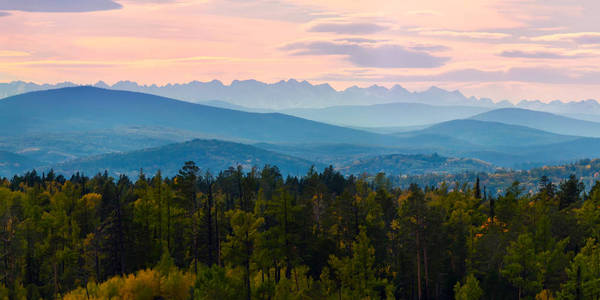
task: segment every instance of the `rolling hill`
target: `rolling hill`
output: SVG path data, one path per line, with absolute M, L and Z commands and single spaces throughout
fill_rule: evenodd
M 600 123 L 576 119 L 550 113 L 517 108 L 503 108 L 482 113 L 470 118 L 474 120 L 498 122 L 529 127 L 559 134 L 592 137 L 600 137 Z
M 461 140 L 475 145 L 479 145 L 487 147 L 519 147 L 560 143 L 577 139 L 575 136 L 571 136 L 561 135 L 523 126 L 513 125 L 496 122 L 483 121 L 466 119 L 467 120 L 456 120 L 440 123 L 424 129 L 410 132 L 395 133 L 396 136 L 405 137 L 416 137 L 424 135 L 439 135 Z
M 196 139 L 188 142 L 171 144 L 159 147 L 145 149 L 122 153 L 112 153 L 78 159 L 53 166 L 53 169 L 59 173 L 68 174 L 79 171 L 89 174 L 94 174 L 106 170 L 111 174 L 123 174 L 136 177 L 141 167 L 147 173 L 152 174 L 160 170 L 166 176 L 174 176 L 186 161 L 193 161 L 205 171 L 209 170 L 215 174 L 232 166 L 242 165 L 246 171 L 255 166 L 260 168 L 267 164 L 278 166 L 283 174 L 301 175 L 307 172 L 312 165 L 321 168 L 325 165 L 294 157 L 269 151 L 252 146 L 238 143 L 215 140 L 204 140 Z
M 437 106 L 419 103 L 390 103 L 365 106 L 337 106 L 325 108 L 299 109 L 291 109 L 279 111 L 283 113 L 303 118 L 326 123 L 358 127 L 383 127 L 416 126 L 437 123 L 457 119 L 464 119 L 489 110 L 489 108 L 472 106 Z
M 206 140 L 196 139 L 191 141 L 123 153 L 113 153 L 87 157 L 66 162 L 52 167 L 57 172 L 63 174 L 71 174 L 79 170 L 87 174 L 93 174 L 107 170 L 110 174 L 117 175 L 123 174 L 134 177 L 138 175 L 141 167 L 146 173 L 152 174 L 159 170 L 166 176 L 174 176 L 186 161 L 193 161 L 205 171 L 209 170 L 215 174 L 232 166 L 242 165 L 246 171 L 255 166 L 260 168 L 267 164 L 278 166 L 284 175 L 304 175 L 311 166 L 321 169 L 330 164 L 311 161 L 245 144 L 213 140 Z M 476 159 L 450 158 L 437 155 L 386 154 L 360 158 L 334 163 L 336 169 L 347 175 L 359 175 L 364 173 L 375 174 L 382 172 L 392 175 L 401 174 L 420 174 L 432 172 L 439 173 L 453 173 L 467 171 L 492 171 L 496 169 L 492 164 Z M 346 155 L 355 154 L 361 147 L 357 147 L 352 150 L 348 150 Z M 337 146 L 322 146 L 317 148 L 325 151 Z
M 91 87 L 74 87 L 35 92 L 10 97 L 0 100 L 0 135 L 10 135 L 15 136 L 36 133 L 61 133 L 90 131 L 112 129 L 120 127 L 145 126 L 189 131 L 197 134 L 204 138 L 215 138 L 227 140 L 282 143 L 315 142 L 346 142 L 358 144 L 392 144 L 396 141 L 394 137 L 320 123 L 278 113 L 251 113 L 190 103 L 147 94 L 103 89 Z
M 430 153 L 434 151 L 446 156 L 476 158 L 499 166 L 518 169 L 535 167 L 540 165 L 562 163 L 584 158 L 595 157 L 600 153 L 600 139 L 558 134 L 523 126 L 495 122 L 468 119 L 443 122 L 421 130 L 396 133 L 403 140 L 412 139 L 412 143 L 426 146 L 429 152 L 421 150 L 420 153 Z

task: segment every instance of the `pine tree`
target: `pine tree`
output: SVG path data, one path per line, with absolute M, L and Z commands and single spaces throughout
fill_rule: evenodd
M 480 182 L 479 176 L 477 176 L 476 180 L 474 196 L 475 196 L 475 198 L 480 200 L 482 199 L 481 195 Z

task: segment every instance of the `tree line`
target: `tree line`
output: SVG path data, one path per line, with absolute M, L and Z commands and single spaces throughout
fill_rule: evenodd
M 600 297 L 600 185 L 597 181 L 588 191 L 575 175 L 555 184 L 543 175 L 535 192 L 526 192 L 518 182 L 511 184 L 503 194 L 491 196 L 480 182 L 443 184 L 436 187 L 411 185 L 406 188 L 393 187 L 383 173 L 373 178 L 344 176 L 330 167 L 321 172 L 311 169 L 305 176 L 284 178 L 276 167 L 268 165 L 261 169 L 230 168 L 215 175 L 204 171 L 192 162 L 186 162 L 177 175 L 170 178 L 157 173 L 149 176 L 141 171 L 135 181 L 125 176 L 113 178 L 106 173 L 88 177 L 78 173 L 68 178 L 51 172 L 41 175 L 34 171 L 0 181 L 0 299 L 384 299 L 596 299 Z

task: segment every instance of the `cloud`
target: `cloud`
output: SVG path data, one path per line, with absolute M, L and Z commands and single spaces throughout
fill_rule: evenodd
M 27 52 L 22 51 L 4 50 L 0 50 L 0 57 L 21 57 L 28 56 L 31 55 Z
M 0 17 L 7 16 L 11 15 L 9 14 L 11 13 L 4 12 L 0 12 Z
M 595 44 L 600 43 L 600 32 L 578 32 L 574 33 L 565 33 L 546 35 L 539 36 L 528 38 L 532 41 L 542 42 L 546 42 L 569 41 L 584 44 Z
M 33 12 L 84 12 L 104 10 L 118 9 L 122 7 L 121 5 L 111 0 L 55 0 L 51 1 L 45 0 L 22 0 L 18 1 L 12 0 L 0 0 L 0 10 L 13 10 Z
M 337 17 L 337 14 L 330 13 L 311 6 L 294 4 L 286 1 L 276 0 L 256 0 L 252 1 L 240 0 L 213 0 L 206 3 L 205 8 L 205 12 L 217 15 L 234 16 L 247 18 L 284 21 L 302 23 L 311 21 L 319 18 L 330 17 Z
M 406 15 L 419 16 L 441 16 L 442 14 L 441 12 L 432 10 L 412 10 L 414 11 L 409 11 L 405 13 Z
M 386 30 L 388 27 L 372 23 L 321 23 L 311 26 L 307 31 L 314 32 L 328 32 L 340 34 L 370 34 Z
M 578 43 L 583 44 L 600 44 L 600 35 L 591 35 L 587 36 L 583 36 L 576 39 L 574 40 Z
M 288 50 L 294 55 L 342 55 L 346 56 L 347 60 L 356 66 L 362 67 L 385 68 L 434 68 L 444 65 L 449 59 L 445 57 L 439 57 L 428 54 L 430 53 L 410 50 L 398 45 L 380 45 L 374 46 L 351 43 L 337 43 L 326 41 L 315 41 L 313 42 L 304 42 L 292 43 L 281 48 L 284 50 Z
M 63 60 L 31 60 L 11 62 L 6 62 L 2 64 L 5 66 L 28 67 L 55 67 L 70 68 L 91 67 L 95 68 L 100 67 L 112 67 L 116 66 L 137 67 L 148 67 L 165 66 L 183 64 L 187 65 L 195 63 L 226 62 L 251 62 L 256 61 L 263 62 L 274 61 L 275 59 L 268 58 L 262 59 L 254 59 L 220 56 L 195 56 L 191 57 L 158 58 L 152 59 L 126 60 L 71 60 L 67 59 Z
M 451 48 L 441 45 L 415 45 L 408 48 L 417 51 L 436 52 L 449 50 Z
M 440 30 L 427 30 L 417 32 L 421 35 L 431 36 L 446 37 L 458 37 L 462 38 L 483 39 L 501 39 L 511 37 L 511 35 L 506 33 L 492 32 L 468 31 L 462 31 Z
M 339 39 L 334 40 L 337 41 L 341 42 L 358 43 L 368 43 L 375 44 L 373 43 L 383 42 L 387 40 L 382 40 L 363 38 L 341 38 Z
M 499 54 L 499 56 L 513 58 L 524 58 L 547 59 L 562 59 L 579 58 L 587 56 L 582 54 L 563 54 L 555 52 L 549 51 L 530 51 L 512 50 L 510 51 L 504 51 Z

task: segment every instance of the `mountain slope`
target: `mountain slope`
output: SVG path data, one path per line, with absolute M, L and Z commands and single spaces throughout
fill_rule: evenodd
M 470 118 L 474 120 L 498 122 L 529 127 L 559 134 L 593 137 L 600 137 L 600 123 L 575 119 L 550 113 L 516 108 L 506 108 L 489 111 Z
M 197 139 L 188 142 L 172 144 L 159 147 L 145 149 L 124 153 L 113 153 L 79 159 L 54 166 L 54 170 L 60 173 L 69 174 L 79 171 L 89 174 L 93 174 L 106 170 L 112 174 L 125 174 L 131 176 L 136 176 L 141 168 L 147 173 L 151 174 L 160 170 L 165 176 L 174 176 L 186 161 L 193 161 L 204 171 L 209 170 L 214 173 L 224 170 L 232 166 L 242 165 L 247 171 L 254 166 L 261 168 L 266 164 L 274 165 L 280 168 L 282 174 L 304 174 L 314 163 L 306 160 L 261 149 L 253 146 L 237 143 L 214 140 L 203 140 Z M 324 166 L 320 164 L 315 165 L 320 168 Z
M 215 138 L 231 140 L 284 143 L 311 142 L 347 142 L 361 144 L 389 144 L 395 141 L 393 137 L 330 125 L 277 113 L 250 113 L 190 103 L 147 94 L 102 89 L 91 87 L 75 87 L 29 93 L 11 97 L 0 100 L 0 134 L 9 135 L 21 135 L 30 133 L 90 131 L 132 126 L 148 126 L 184 130 L 196 133 L 206 138 Z
M 365 106 L 337 106 L 325 108 L 301 109 L 295 109 L 283 110 L 279 112 L 316 121 L 334 124 L 359 127 L 383 127 L 406 126 L 413 126 L 437 123 L 457 119 L 464 119 L 489 110 L 488 108 L 472 106 L 436 106 L 419 103 L 390 103 Z

